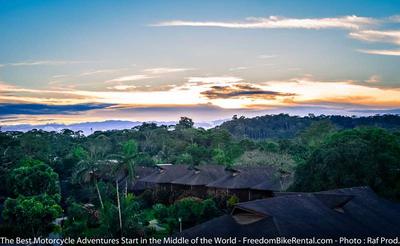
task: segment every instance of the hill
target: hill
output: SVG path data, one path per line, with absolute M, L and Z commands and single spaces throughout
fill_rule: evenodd
M 225 122 L 218 127 L 229 131 L 235 138 L 266 139 L 279 139 L 292 138 L 315 122 L 325 120 L 329 121 L 339 129 L 350 129 L 363 126 L 371 126 L 383 128 L 390 130 L 395 130 L 400 129 L 400 116 L 391 114 L 383 115 L 378 115 L 363 117 L 355 117 L 334 115 L 328 116 L 323 115 L 319 116 L 311 115 L 303 117 L 297 116 L 291 116 L 287 114 L 279 114 L 277 115 L 268 115 L 251 118 L 239 117 L 233 117 L 232 120 Z

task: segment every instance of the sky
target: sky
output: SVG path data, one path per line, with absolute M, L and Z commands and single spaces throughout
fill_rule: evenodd
M 0 0 L 0 125 L 67 123 L 110 120 L 163 121 L 177 120 L 181 116 L 188 116 L 199 122 L 230 118 L 234 114 L 248 116 L 283 113 L 295 115 L 322 114 L 364 115 L 400 111 L 400 1 L 375 1 L 363 0 L 339 1 L 232 0 L 206 1 L 120 0 L 114 1 L 10 0 Z

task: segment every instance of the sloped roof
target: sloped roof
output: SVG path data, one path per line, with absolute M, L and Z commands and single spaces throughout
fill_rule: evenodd
M 207 222 L 184 231 L 183 235 L 188 237 L 197 236 L 220 236 L 275 237 L 279 236 L 292 237 L 307 237 L 368 236 L 396 236 L 400 234 L 400 206 L 378 197 L 367 187 L 354 188 L 314 193 L 293 194 L 286 196 L 282 196 L 242 203 L 237 205 L 231 215 L 226 215 Z M 241 224 L 235 219 L 235 215 L 248 213 L 260 216 L 260 219 L 253 223 Z
M 251 224 L 243 225 L 237 223 L 234 218 L 230 215 L 223 215 L 223 216 L 215 218 L 206 222 L 185 230 L 179 235 L 188 238 L 192 238 L 198 236 L 209 238 L 216 237 L 214 236 L 235 237 L 239 238 L 245 236 L 249 237 L 258 238 L 271 236 L 278 235 L 277 229 L 274 225 L 273 219 L 265 219 Z
M 274 177 L 275 171 L 272 167 L 247 167 L 245 168 L 241 168 L 233 169 L 231 173 L 207 185 L 208 187 L 228 189 L 248 189 L 268 180 L 270 180 Z
M 353 220 L 364 227 L 378 232 L 384 235 L 389 234 L 400 235 L 400 204 L 389 201 L 381 198 L 368 187 L 357 187 L 353 188 L 342 189 L 320 192 L 318 193 L 327 194 L 338 194 L 355 196 L 354 198 L 343 207 L 344 213 L 348 215 Z
M 284 189 L 282 184 L 279 179 L 280 178 L 274 177 L 269 177 L 268 179 L 263 182 L 260 183 L 250 188 L 253 190 L 263 190 L 276 191 L 280 191 Z
M 135 178 L 128 186 L 128 190 L 133 191 L 138 191 L 147 189 L 151 187 L 150 185 L 145 182 L 141 181 L 141 178 L 151 175 L 157 172 L 157 170 L 155 167 L 135 166 Z
M 226 176 L 229 172 L 225 170 L 225 167 L 220 165 L 200 165 L 202 166 L 197 166 L 193 168 L 185 175 L 184 176 L 173 181 L 171 182 L 174 184 L 188 185 L 197 186 L 206 185 L 210 183 L 215 181 L 221 177 Z
M 157 172 L 154 173 L 139 179 L 139 181 L 151 183 L 170 183 L 175 180 L 189 173 L 190 171 L 189 166 L 187 165 L 163 165 L 157 167 Z

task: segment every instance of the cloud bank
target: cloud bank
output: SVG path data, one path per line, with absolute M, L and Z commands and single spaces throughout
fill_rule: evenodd
M 388 30 L 374 29 L 375 27 L 379 27 L 388 23 L 398 23 L 400 18 L 399 16 L 392 16 L 384 18 L 377 18 L 365 17 L 354 15 L 320 18 L 294 18 L 271 16 L 265 18 L 255 17 L 249 17 L 242 21 L 198 21 L 176 20 L 165 21 L 154 24 L 151 26 L 162 27 L 197 27 L 220 28 L 243 29 L 308 29 L 312 30 L 329 29 L 341 29 L 349 31 L 349 37 L 360 41 L 371 42 L 390 43 L 400 46 L 400 29 Z M 399 56 L 399 50 L 368 50 L 358 50 L 363 53 L 378 55 Z
M 361 17 L 354 15 L 346 16 L 330 18 L 291 18 L 274 16 L 270 16 L 266 18 L 250 17 L 244 21 L 234 22 L 197 21 L 192 21 L 176 20 L 161 22 L 151 26 L 165 26 L 163 27 L 173 26 L 208 27 L 233 28 L 238 29 L 329 29 L 359 29 L 363 26 L 377 24 L 379 21 L 375 19 L 366 17 Z

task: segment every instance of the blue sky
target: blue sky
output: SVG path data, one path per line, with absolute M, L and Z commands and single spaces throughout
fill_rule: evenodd
M 115 119 L 144 120 L 173 120 L 184 114 L 198 121 L 205 121 L 229 117 L 236 112 L 249 116 L 273 112 L 285 112 L 298 114 L 317 113 L 352 113 L 395 109 L 400 107 L 399 71 L 400 59 L 400 3 L 396 1 L 269 1 L 102 1 L 15 1 L 0 0 L 0 108 L 6 109 L 0 116 L 0 121 L 15 124 L 49 121 L 67 123 L 81 121 Z M 36 104 L 34 114 L 30 115 L 32 104 Z

